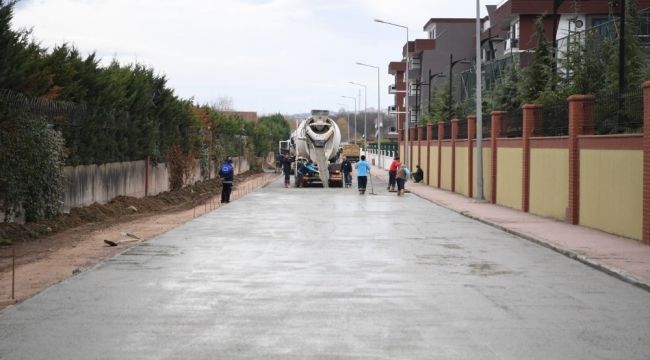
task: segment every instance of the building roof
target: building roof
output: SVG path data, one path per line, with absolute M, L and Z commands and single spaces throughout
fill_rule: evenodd
M 423 29 L 424 31 L 428 31 L 430 27 L 434 24 L 441 23 L 472 23 L 476 21 L 476 19 L 474 18 L 432 18 L 424 25 Z
M 406 69 L 406 63 L 403 61 L 394 61 L 389 63 L 388 71 L 390 75 L 391 74 L 394 75 L 398 72 L 404 72 Z

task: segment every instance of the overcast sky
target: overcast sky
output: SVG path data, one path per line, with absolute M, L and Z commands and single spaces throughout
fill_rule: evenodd
M 183 98 L 193 97 L 199 103 L 212 103 L 221 98 L 231 98 L 234 108 L 241 111 L 257 111 L 259 115 L 277 113 L 290 114 L 308 112 L 313 109 L 339 110 L 341 102 L 353 111 L 353 101 L 340 96 L 356 96 L 361 89 L 361 109 L 364 105 L 363 88 L 348 84 L 350 80 L 367 85 L 368 108 L 377 108 L 377 69 L 355 65 L 356 61 L 380 66 L 381 106 L 383 110 L 393 101 L 386 88 L 393 81 L 387 71 L 388 62 L 400 59 L 402 47 L 406 39 L 406 30 L 374 22 L 376 18 L 408 26 L 410 39 L 427 37 L 422 28 L 431 17 L 475 17 L 476 0 L 192 0 L 22 0 L 15 9 L 14 28 L 32 28 L 35 39 L 48 48 L 64 43 L 74 44 L 83 53 L 96 52 L 106 65 L 114 58 L 124 64 L 137 62 L 151 67 L 168 78 L 168 84 Z M 497 0 L 483 1 L 481 11 L 485 15 L 484 4 L 497 4 Z

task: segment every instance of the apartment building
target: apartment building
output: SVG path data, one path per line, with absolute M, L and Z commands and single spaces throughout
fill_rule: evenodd
M 457 74 L 467 69 L 469 65 L 464 61 L 460 62 L 459 60 L 471 60 L 473 51 L 472 44 L 474 24 L 474 19 L 432 18 L 424 25 L 423 30 L 427 34 L 426 38 L 413 40 L 403 46 L 402 53 L 402 60 L 391 62 L 388 68 L 389 74 L 393 75 L 395 80 L 394 84 L 389 86 L 389 92 L 395 95 L 395 102 L 392 110 L 397 112 L 398 133 L 404 128 L 406 93 L 408 93 L 408 101 L 410 118 L 409 127 L 415 126 L 428 109 L 431 89 L 442 91 L 442 87 L 447 84 L 450 72 L 453 67 L 453 74 Z M 406 60 L 408 56 L 408 69 L 406 69 Z M 459 91 L 457 86 L 452 90 Z
M 504 65 L 514 63 L 520 67 L 528 66 L 537 43 L 534 38 L 535 28 L 535 23 L 539 17 L 544 15 L 543 21 L 546 38 L 549 44 L 557 44 L 558 59 L 562 57 L 567 47 L 567 38 L 578 33 L 591 30 L 604 37 L 617 37 L 617 28 L 614 24 L 613 20 L 619 17 L 621 0 L 505 0 L 495 5 L 487 5 L 488 16 L 483 19 L 481 39 L 482 49 L 482 58 L 486 80 L 485 85 L 489 88 Z M 635 0 L 636 6 L 638 10 L 650 8 L 650 0 Z M 647 28 L 641 30 L 647 32 Z
M 606 24 L 612 25 L 614 19 L 620 15 L 621 0 L 504 0 L 498 3 L 485 6 L 489 15 L 481 20 L 481 46 L 484 86 L 489 89 L 500 75 L 505 64 L 513 64 L 521 68 L 527 66 L 531 59 L 536 45 L 534 37 L 535 21 L 543 15 L 544 31 L 549 44 L 557 43 L 559 58 L 566 44 L 566 39 L 569 35 L 591 29 L 604 33 L 612 31 L 611 27 L 605 28 Z M 402 60 L 391 62 L 387 70 L 396 80 L 388 89 L 395 97 L 395 103 L 390 109 L 397 113 L 397 129 L 400 134 L 405 127 L 405 90 L 408 89 L 409 99 L 410 127 L 414 127 L 428 109 L 431 89 L 443 91 L 442 86 L 448 86 L 450 75 L 452 82 L 452 94 L 454 102 L 472 95 L 474 91 L 474 72 L 473 65 L 457 61 L 463 59 L 475 61 L 475 18 L 430 18 L 422 29 L 427 35 L 425 39 L 415 39 L 402 47 Z M 638 10 L 650 8 L 650 0 L 634 0 Z M 404 66 L 407 55 L 409 59 L 409 70 Z M 650 40 L 650 29 L 640 29 L 648 33 Z

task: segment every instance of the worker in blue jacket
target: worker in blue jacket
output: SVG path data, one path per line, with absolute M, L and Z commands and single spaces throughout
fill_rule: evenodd
M 367 183 L 367 179 L 370 174 L 371 166 L 364 160 L 366 159 L 365 155 L 360 156 L 360 161 L 355 164 L 355 168 L 357 171 L 357 178 L 358 188 L 360 195 L 364 195 L 365 193 Z

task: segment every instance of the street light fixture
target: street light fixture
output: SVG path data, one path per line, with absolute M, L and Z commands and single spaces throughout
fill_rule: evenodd
M 449 81 L 449 95 L 448 102 L 449 120 L 451 120 L 452 114 L 452 105 L 453 91 L 452 93 L 453 88 L 452 86 L 453 82 L 453 78 L 452 71 L 454 66 L 460 63 L 463 64 L 469 64 L 472 62 L 464 58 L 459 60 L 453 60 L 453 54 L 450 54 L 450 58 Z
M 381 115 L 380 92 L 380 67 L 359 62 L 356 62 L 357 65 L 362 66 L 373 68 L 377 70 L 377 97 L 378 101 L 377 112 L 377 116 L 375 126 L 377 133 L 377 140 L 378 160 L 378 164 L 381 168 L 382 164 L 381 141 L 381 133 L 383 125 Z
M 345 98 L 352 99 L 354 102 L 354 106 L 355 110 L 354 115 L 354 129 L 355 137 L 354 142 L 355 146 L 357 144 L 356 137 L 356 130 L 357 132 L 356 125 L 356 120 L 357 104 L 357 100 L 355 97 L 347 96 L 342 96 L 340 97 Z M 350 142 L 349 125 L 349 119 L 348 122 L 348 142 Z
M 378 19 L 374 19 L 374 21 L 380 23 L 397 27 L 402 28 L 406 30 L 406 50 L 405 61 L 406 65 L 405 84 L 406 93 L 405 96 L 405 120 L 404 122 L 405 126 L 404 133 L 405 143 L 404 152 L 403 156 L 405 164 L 409 165 L 409 154 L 408 150 L 409 142 L 409 136 L 410 120 L 409 103 L 408 99 L 410 94 L 409 87 L 408 75 L 409 65 L 409 50 L 408 46 L 409 42 L 409 34 L 408 27 L 400 24 L 393 23 Z
M 428 83 L 422 83 L 419 85 L 427 85 L 428 87 L 428 102 L 427 100 L 428 108 L 428 112 L 431 113 L 431 93 L 432 81 L 437 77 L 446 77 L 445 73 L 440 72 L 433 74 L 431 73 L 431 69 L 429 69 L 428 74 Z
M 349 83 L 355 85 L 360 86 L 364 88 L 364 139 L 364 150 L 367 151 L 367 87 L 366 85 L 350 81 Z

